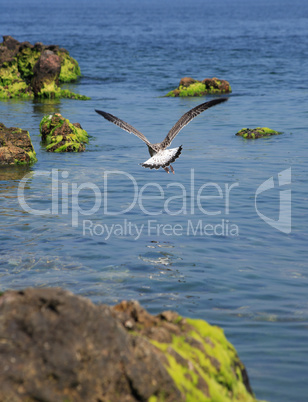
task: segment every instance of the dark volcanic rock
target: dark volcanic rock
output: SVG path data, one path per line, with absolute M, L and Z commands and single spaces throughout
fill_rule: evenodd
M 0 400 L 13 401 L 81 401 L 145 401 L 153 394 L 164 392 L 167 401 L 181 401 L 181 396 L 158 357 L 154 347 L 146 339 L 131 337 L 121 323 L 112 314 L 111 308 L 107 306 L 95 306 L 91 302 L 59 289 L 29 289 L 23 292 L 6 292 L 0 299 L 0 335 L 1 339 L 0 348 L 1 363 L 0 368 Z
M 33 71 L 32 88 L 35 95 L 37 96 L 42 93 L 45 86 L 56 84 L 54 85 L 58 85 L 59 81 L 59 77 L 61 70 L 61 64 L 60 57 L 54 53 L 50 50 L 45 50 L 41 55 L 39 59 L 34 66 Z
M 8 128 L 4 126 L 4 124 L 0 123 L 0 165 L 28 164 L 36 162 L 36 156 L 30 137 L 29 132 L 15 127 Z
M 250 389 L 247 374 L 233 347 L 225 338 L 221 329 L 217 327 L 213 327 L 201 320 L 184 319 L 176 313 L 168 311 L 154 317 L 141 308 L 137 302 L 123 302 L 113 308 L 105 305 L 97 306 L 87 300 L 57 288 L 27 289 L 23 291 L 8 291 L 0 296 L 0 400 L 14 402 L 25 401 L 29 402 L 40 401 L 61 402 L 65 401 L 84 402 L 110 401 L 114 402 L 147 401 L 163 401 L 167 402 L 215 400 L 215 396 L 219 395 L 223 401 L 255 401 Z
M 10 36 L 3 36 L 3 46 L 0 47 L 0 65 L 4 64 L 3 63 L 11 61 L 13 58 L 18 52 L 20 43 L 15 39 Z
M 18 51 L 18 49 L 20 44 L 17 40 L 12 37 L 7 35 L 8 36 L 3 36 L 3 43 L 7 49 L 8 49 L 14 53 L 16 54 Z

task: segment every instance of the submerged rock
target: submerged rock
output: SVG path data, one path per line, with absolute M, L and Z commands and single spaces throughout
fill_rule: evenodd
M 30 137 L 29 132 L 20 128 L 13 127 L 7 128 L 4 124 L 0 123 L 0 165 L 32 164 L 37 161 L 36 156 Z
M 63 90 L 59 87 L 59 83 L 64 82 L 70 82 L 75 80 L 81 75 L 79 66 L 76 60 L 71 57 L 67 50 L 55 45 L 46 46 L 41 43 L 37 43 L 33 45 L 28 42 L 20 42 L 10 36 L 3 36 L 3 41 L 0 45 L 0 98 L 32 98 L 36 97 L 59 98 L 90 99 L 82 95 L 75 94 L 67 90 Z
M 231 87 L 228 81 L 220 80 L 214 77 L 213 79 L 207 78 L 202 81 L 196 80 L 190 77 L 183 77 L 180 82 L 179 87 L 169 92 L 166 96 L 169 97 L 174 97 L 181 96 L 179 97 L 194 96 L 203 96 L 209 94 L 223 94 L 231 92 Z
M 234 348 L 226 339 L 221 329 L 210 325 L 202 320 L 186 319 L 171 311 L 164 312 L 156 316 L 149 315 L 137 302 L 123 302 L 114 307 L 93 304 L 88 300 L 58 288 L 30 289 L 22 291 L 8 291 L 0 296 L 0 400 L 13 401 L 108 401 L 118 402 L 127 401 L 173 402 L 184 401 L 255 401 L 249 383 L 247 373 Z
M 261 137 L 265 137 L 273 135 L 277 135 L 281 134 L 281 133 L 266 127 L 258 127 L 254 129 L 244 128 L 242 129 L 234 135 L 241 136 L 246 139 L 256 139 Z
M 70 123 L 68 119 L 65 119 L 60 113 L 55 113 L 55 114 L 44 117 L 40 123 L 40 132 L 42 137 L 42 141 L 46 143 L 46 150 L 50 152 L 80 152 L 85 151 L 85 143 L 88 143 L 88 135 L 86 131 L 82 129 L 81 125 L 78 123 Z

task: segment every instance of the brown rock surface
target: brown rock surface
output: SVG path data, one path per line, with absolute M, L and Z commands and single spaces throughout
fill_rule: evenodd
M 206 88 L 206 90 L 218 90 L 223 93 L 227 93 L 230 92 L 230 85 L 228 81 L 219 79 L 215 77 L 211 78 L 207 78 L 202 81 Z
M 96 306 L 87 300 L 60 289 L 29 289 L 20 292 L 8 291 L 0 299 L 0 354 L 1 358 L 0 373 L 0 400 L 13 402 L 18 401 L 90 401 L 145 401 L 153 394 L 164 392 L 167 401 L 181 401 L 181 396 L 158 356 L 159 352 L 145 339 L 130 336 L 109 306 Z
M 185 77 L 181 79 L 180 82 L 179 86 L 182 86 L 187 87 L 196 82 L 196 80 L 190 77 Z
M 50 50 L 45 50 L 41 55 L 39 59 L 34 66 L 33 71 L 32 88 L 35 95 L 38 96 L 45 85 L 49 83 L 53 83 L 53 81 L 56 85 L 60 84 L 58 79 L 61 71 L 61 61 L 59 56 Z
M 28 132 L 19 128 L 13 127 L 7 129 L 4 124 L 0 123 L 0 165 L 28 164 L 36 161 L 34 149 Z

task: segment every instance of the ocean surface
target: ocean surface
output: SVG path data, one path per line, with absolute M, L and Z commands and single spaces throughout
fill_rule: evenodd
M 0 102 L 0 121 L 6 125 L 20 127 L 30 132 L 38 162 L 30 168 L 0 169 L 0 290 L 34 287 L 60 286 L 99 303 L 114 304 L 124 299 L 136 299 L 153 314 L 170 308 L 185 316 L 202 318 L 223 328 L 247 368 L 253 390 L 258 398 L 276 402 L 306 401 L 308 390 L 308 271 L 307 216 L 308 194 L 307 178 L 308 90 L 308 3 L 300 0 L 274 0 L 156 1 L 121 0 L 117 1 L 17 1 L 1 3 L 0 35 L 11 35 L 20 41 L 56 44 L 67 49 L 80 65 L 83 77 L 77 82 L 64 87 L 92 98 L 88 101 L 40 101 L 8 100 Z M 94 108 L 107 111 L 130 123 L 155 143 L 161 141 L 180 116 L 193 107 L 212 98 L 164 98 L 164 94 L 178 86 L 180 79 L 186 76 L 200 79 L 215 77 L 228 80 L 233 88 L 228 101 L 204 112 L 185 127 L 172 143 L 174 147 L 183 145 L 182 155 L 174 162 L 175 175 L 143 168 L 140 164 L 149 158 L 147 147 L 136 137 L 123 131 L 96 114 Z M 72 122 L 79 122 L 91 137 L 85 153 L 48 154 L 40 140 L 39 123 L 44 116 L 58 111 Z M 283 133 L 269 138 L 249 141 L 234 135 L 241 127 L 269 127 Z

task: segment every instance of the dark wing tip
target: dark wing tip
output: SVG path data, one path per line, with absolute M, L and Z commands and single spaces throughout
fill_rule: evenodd
M 206 102 L 209 106 L 209 107 L 229 100 L 230 99 L 225 97 L 223 98 L 217 98 L 212 100 L 208 102 Z
M 104 117 L 106 117 L 104 116 L 108 114 L 107 113 L 102 111 L 98 110 L 95 109 L 95 112 L 103 116 Z
M 117 124 L 116 121 L 119 120 L 119 119 L 112 115 L 106 112 L 100 110 L 96 110 L 95 108 L 95 112 L 102 116 L 107 120 L 113 122 L 115 124 Z

